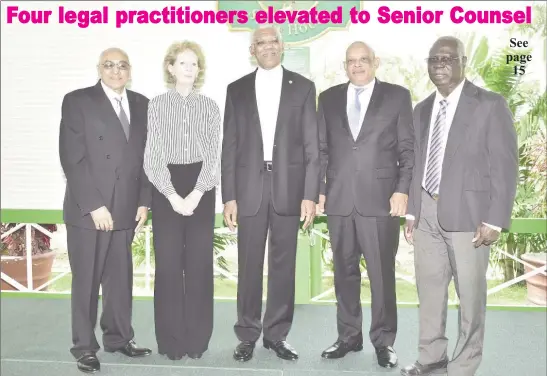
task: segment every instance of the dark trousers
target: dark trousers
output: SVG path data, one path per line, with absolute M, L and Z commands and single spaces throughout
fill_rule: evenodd
M 235 333 L 240 341 L 257 341 L 263 329 L 265 339 L 272 341 L 285 340 L 291 328 L 294 312 L 295 269 L 297 241 L 299 226 L 299 216 L 281 216 L 275 212 L 271 200 L 271 172 L 264 172 L 263 183 L 262 201 L 258 213 L 254 216 L 239 216 L 238 221 L 238 262 L 237 321 L 234 327 Z M 269 229 L 269 236 L 267 300 L 263 323 L 261 321 L 263 285 L 263 270 L 265 251 L 265 245 Z
M 362 309 L 360 299 L 361 276 L 359 266 L 361 255 L 364 256 L 371 292 L 371 319 L 369 335 L 372 344 L 376 347 L 394 345 L 397 329 L 397 318 L 395 272 L 395 258 L 399 243 L 400 226 L 398 217 L 362 217 L 354 211 L 352 215 L 344 217 L 340 216 L 327 216 L 328 225 L 333 253 L 335 294 L 337 299 L 337 326 L 340 340 L 346 341 L 352 344 L 362 341 Z
M 207 350 L 213 327 L 214 276 L 213 271 L 213 248 L 215 205 L 215 189 L 205 192 L 192 216 L 184 216 L 175 212 L 166 197 L 157 190 L 153 191 L 152 207 L 153 219 L 153 241 L 155 252 L 155 285 L 154 292 L 155 330 L 159 353 L 179 358 L 189 353 L 202 353 Z M 184 198 L 193 190 L 203 163 L 184 165 L 170 165 L 171 180 L 177 193 Z
M 135 336 L 131 325 L 132 303 L 133 269 L 131 247 L 134 235 L 134 230 L 119 230 L 108 232 L 87 229 L 66 225 L 68 253 L 72 276 L 71 307 L 72 317 L 72 336 L 73 346 L 70 351 L 77 359 L 86 352 L 97 352 L 100 347 L 96 339 L 94 330 L 96 325 L 97 317 L 99 289 L 102 284 L 102 294 L 103 308 L 100 322 L 100 326 L 103 332 L 103 344 L 107 350 L 115 350 L 125 346 Z

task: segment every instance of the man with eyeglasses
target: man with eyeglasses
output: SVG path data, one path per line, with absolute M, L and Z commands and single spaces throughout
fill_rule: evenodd
M 280 359 L 296 360 L 299 354 L 287 341 L 294 315 L 295 268 L 298 234 L 301 220 L 305 229 L 313 222 L 319 191 L 319 143 L 317 126 L 315 85 L 312 81 L 283 67 L 281 63 L 284 47 L 280 30 L 272 25 L 260 25 L 251 35 L 250 53 L 257 60 L 257 69 L 228 85 L 225 110 L 221 168 L 222 190 L 225 223 L 233 231 L 238 222 L 238 268 L 237 321 L 233 328 L 239 341 L 233 354 L 235 360 L 245 362 L 252 358 L 256 343 L 263 333 L 263 347 L 273 350 Z M 269 238 L 268 255 L 267 302 L 262 320 L 263 272 L 266 239 Z
M 400 229 L 400 217 L 406 214 L 408 192 L 411 182 L 414 159 L 414 135 L 412 121 L 412 106 L 410 92 L 406 88 L 378 80 L 375 76 L 379 61 L 371 47 L 362 42 L 353 42 L 346 51 L 345 70 L 350 81 L 330 88 L 319 95 L 318 117 L 320 133 L 321 176 L 320 201 L 317 208 L 318 214 L 326 213 L 333 254 L 335 291 L 337 300 L 337 321 L 338 337 L 335 343 L 322 353 L 322 357 L 331 359 L 344 357 L 348 352 L 363 350 L 362 313 L 360 298 L 361 275 L 360 260 L 363 255 L 372 296 L 369 338 L 375 349 L 378 364 L 385 368 L 394 368 L 398 363 L 397 356 L 393 348 L 397 331 L 397 318 L 395 272 L 395 258 L 399 243 Z
M 101 53 L 98 68 L 100 79 L 96 85 L 68 93 L 63 99 L 59 144 L 60 161 L 66 178 L 66 188 L 63 211 L 67 232 L 68 255 L 72 272 L 72 330 L 73 346 L 70 351 L 77 360 L 77 366 L 81 371 L 91 373 L 101 369 L 96 354 L 100 347 L 94 334 L 97 318 L 99 289 L 102 285 L 102 299 L 103 307 L 100 325 L 103 332 L 102 342 L 107 352 L 120 352 L 130 357 L 146 356 L 152 352 L 148 349 L 138 347 L 133 340 L 134 334 L 131 323 L 133 272 L 131 245 L 134 235 L 146 221 L 151 198 L 151 186 L 143 170 L 143 158 L 147 132 L 147 113 L 148 99 L 142 95 L 125 88 L 131 76 L 131 68 L 127 54 L 118 48 L 111 48 Z
M 463 43 L 454 37 L 442 37 L 433 44 L 427 60 L 429 77 L 438 90 L 416 106 L 414 113 L 414 127 L 418 143 L 416 148 L 414 177 L 410 191 L 405 237 L 409 243 L 414 244 L 416 281 L 419 299 L 419 341 L 417 361 L 402 370 L 402 375 L 409 376 L 427 375 L 447 372 L 451 376 L 474 376 L 482 359 L 487 297 L 486 273 L 488 268 L 490 245 L 498 239 L 501 228 L 509 228 L 516 190 L 518 166 L 517 138 L 510 109 L 502 96 L 480 88 L 465 79 L 466 57 Z M 448 286 L 453 277 L 459 300 L 458 336 L 452 359 L 448 361 L 447 352 L 448 341 L 445 335 L 447 314 Z

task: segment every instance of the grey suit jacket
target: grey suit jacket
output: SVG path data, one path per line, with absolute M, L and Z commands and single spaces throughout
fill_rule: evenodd
M 59 147 L 60 161 L 66 177 L 66 188 L 63 208 L 65 223 L 89 229 L 95 229 L 90 212 L 105 205 L 111 213 L 114 221 L 114 230 L 135 228 L 136 224 L 135 218 L 138 206 L 150 207 L 151 195 L 151 186 L 143 170 L 143 160 L 147 131 L 147 116 L 148 98 L 127 89 L 130 112 L 130 137 L 127 141 L 118 117 L 110 101 L 104 92 L 99 81 L 95 86 L 73 91 L 64 96 L 62 107 L 62 117 L 60 125 Z
M 320 153 L 322 173 L 321 193 L 326 195 L 325 214 L 330 215 L 348 216 L 355 209 L 361 216 L 388 216 L 390 211 L 390 198 L 394 192 L 408 193 L 411 181 L 414 161 L 414 135 L 412 119 L 412 106 L 410 92 L 401 86 L 387 83 L 377 80 L 357 140 L 353 138 L 347 118 L 347 91 L 349 83 L 333 86 L 319 95 L 318 119 L 320 130 Z
M 443 163 L 438 202 L 438 219 L 441 226 L 445 231 L 460 232 L 474 232 L 482 222 L 503 228 L 509 228 L 511 216 L 516 190 L 518 171 L 518 149 L 516 132 L 514 128 L 512 115 L 505 99 L 500 95 L 480 88 L 466 80 L 449 133 Z M 422 182 L 424 174 L 430 121 L 435 92 L 416 106 L 413 115 L 417 141 L 415 155 L 416 159 L 412 185 L 409 198 L 408 213 L 416 217 L 415 228 L 419 221 L 421 205 Z
M 302 199 L 317 202 L 319 193 L 319 141 L 316 114 L 316 92 L 314 83 L 301 75 L 283 68 L 283 81 L 274 141 L 273 160 L 272 197 L 274 210 L 281 215 L 300 215 Z M 228 85 L 225 109 L 221 169 L 221 186 L 223 203 L 236 199 L 239 215 L 250 216 L 257 214 L 261 203 L 264 166 L 264 156 L 262 135 L 255 92 L 255 71 Z

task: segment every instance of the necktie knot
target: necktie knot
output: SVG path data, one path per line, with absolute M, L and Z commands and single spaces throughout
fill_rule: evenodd
M 447 100 L 446 99 L 442 99 L 439 103 L 440 103 L 441 108 L 446 108 L 447 104 Z

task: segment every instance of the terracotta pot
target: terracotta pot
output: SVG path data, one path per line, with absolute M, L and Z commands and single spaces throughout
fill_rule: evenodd
M 537 305 L 546 306 L 547 304 L 547 276 L 542 274 L 537 274 L 527 279 L 527 296 L 529 301 Z M 525 274 L 541 266 L 545 266 L 547 262 L 547 253 L 528 253 L 521 256 L 522 260 L 532 265 L 533 268 L 525 265 Z
M 47 282 L 50 278 L 52 267 L 56 254 L 53 250 L 46 253 L 32 256 L 32 265 L 33 289 L 35 289 Z M 11 256 L 1 256 L 1 271 L 27 288 L 28 285 L 27 276 L 27 257 Z M 10 284 L 2 279 L 1 282 L 1 290 L 19 290 Z M 39 291 L 46 291 L 48 287 L 47 286 Z

